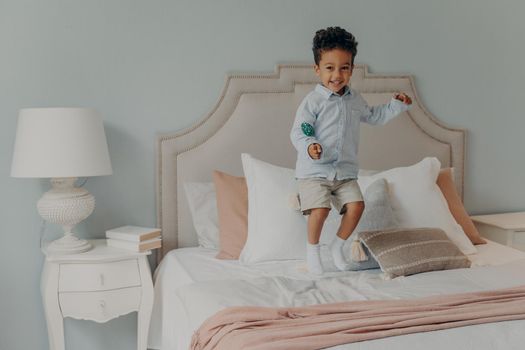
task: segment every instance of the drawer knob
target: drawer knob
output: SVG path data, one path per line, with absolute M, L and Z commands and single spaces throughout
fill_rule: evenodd
M 100 278 L 100 282 L 101 286 L 104 286 L 105 281 L 104 274 L 101 273 L 99 277 Z
M 99 302 L 99 306 L 102 308 L 105 308 L 106 304 L 104 300 L 100 300 Z

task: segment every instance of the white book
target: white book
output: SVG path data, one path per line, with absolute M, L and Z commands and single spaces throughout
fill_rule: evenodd
M 112 229 L 106 231 L 106 237 L 109 238 L 117 239 L 134 242 L 140 242 L 160 237 L 161 230 L 157 228 L 152 228 L 135 226 L 131 226 L 123 226 Z
M 154 249 L 161 248 L 161 238 L 156 238 L 140 242 L 135 242 L 109 238 L 106 241 L 108 246 L 123 249 L 129 250 L 137 252 L 142 252 Z

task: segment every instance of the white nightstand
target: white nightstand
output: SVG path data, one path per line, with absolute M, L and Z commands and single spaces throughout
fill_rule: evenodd
M 517 212 L 513 213 L 509 213 L 485 215 L 471 216 L 471 218 L 482 236 L 492 240 L 520 250 L 525 251 L 525 212 Z
M 63 318 L 68 317 L 93 321 L 103 323 L 120 316 L 134 311 L 138 311 L 138 327 L 137 346 L 138 350 L 145 350 L 147 346 L 147 340 L 153 303 L 153 287 L 150 269 L 147 258 L 150 252 L 139 253 L 106 246 L 106 240 L 92 240 L 93 249 L 84 253 L 68 255 L 49 255 L 44 248 L 46 258 L 42 274 L 41 289 L 48 331 L 50 350 L 65 350 Z

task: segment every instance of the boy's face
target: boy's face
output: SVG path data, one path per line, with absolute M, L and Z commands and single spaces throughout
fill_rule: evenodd
M 334 49 L 332 50 L 324 51 L 321 55 L 319 65 L 315 65 L 314 67 L 316 74 L 320 77 L 322 84 L 333 92 L 341 95 L 344 91 L 345 86 L 349 84 L 352 73 L 353 66 L 352 65 L 352 53 L 339 49 Z

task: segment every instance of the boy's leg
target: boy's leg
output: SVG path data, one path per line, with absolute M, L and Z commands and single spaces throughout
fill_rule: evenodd
M 330 245 L 330 249 L 334 262 L 334 263 L 339 270 L 348 270 L 350 266 L 344 256 L 343 251 L 343 245 L 354 230 L 358 223 L 364 210 L 364 203 L 361 191 L 356 180 L 343 180 L 338 182 L 334 189 L 334 201 L 337 208 L 340 209 L 340 213 L 342 214 L 341 223 L 336 235 Z
M 308 241 L 309 244 L 318 244 L 323 225 L 329 213 L 330 209 L 328 208 L 312 208 L 310 212 L 307 223 Z
M 340 225 L 336 236 L 330 245 L 330 250 L 335 264 L 338 269 L 342 271 L 348 270 L 350 266 L 344 256 L 343 249 L 344 244 L 357 225 L 364 210 L 364 201 L 345 203 L 344 213 L 342 216 Z
M 312 179 L 300 179 L 298 183 L 301 206 L 304 215 L 308 215 L 307 228 L 307 263 L 309 271 L 316 274 L 322 274 L 323 270 L 320 257 L 320 251 L 319 240 L 323 225 L 330 210 L 330 190 L 326 179 L 314 178 Z
M 330 209 L 326 208 L 315 208 L 311 209 L 307 224 L 308 228 L 307 259 L 307 265 L 309 271 L 315 274 L 323 274 L 323 269 L 321 261 L 319 240 L 322 228 Z
M 347 240 L 354 230 L 358 224 L 364 210 L 365 206 L 363 201 L 356 202 L 346 203 L 344 213 L 342 216 L 341 221 L 337 234 L 338 237 L 344 240 Z

